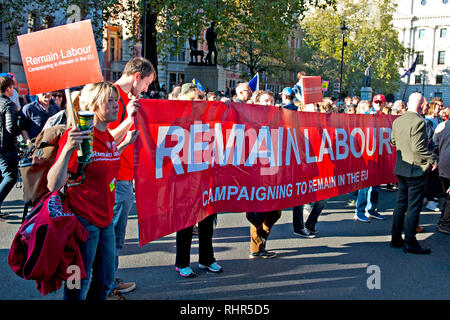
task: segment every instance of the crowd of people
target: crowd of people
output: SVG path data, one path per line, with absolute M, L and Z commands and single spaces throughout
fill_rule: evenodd
M 394 172 L 399 180 L 397 184 L 388 186 L 392 190 L 397 187 L 398 197 L 393 219 L 391 247 L 401 247 L 406 252 L 425 254 L 432 250 L 420 247 L 415 234 L 420 231 L 419 215 L 425 203 L 427 209 L 442 213 L 436 230 L 450 235 L 450 193 L 449 189 L 450 169 L 450 135 L 448 122 L 450 107 L 445 107 L 441 97 L 428 102 L 420 93 L 413 93 L 406 104 L 402 100 L 387 102 L 384 95 L 378 93 L 369 101 L 356 96 L 343 99 L 325 98 L 320 103 L 304 105 L 302 101 L 302 89 L 300 80 L 304 73 L 298 75 L 299 82 L 277 94 L 266 90 L 252 91 L 248 82 L 239 83 L 228 96 L 222 92 L 202 91 L 193 83 L 178 84 L 169 93 L 163 85 L 159 91 L 147 91 L 157 76 L 151 62 L 136 56 L 127 63 L 122 75 L 115 83 L 105 82 L 86 85 L 80 90 L 72 92 L 71 101 L 75 110 L 86 110 L 94 112 L 94 129 L 83 131 L 70 125 L 60 139 L 57 158 L 47 177 L 49 191 L 56 191 L 64 188 L 65 198 L 81 223 L 89 233 L 89 238 L 80 248 L 87 276 L 79 289 L 64 288 L 64 299 L 123 299 L 122 294 L 136 289 L 136 283 L 123 281 L 115 277 L 119 264 L 119 255 L 125 239 L 128 216 L 135 200 L 133 185 L 133 144 L 139 133 L 135 130 L 133 117 L 139 112 L 139 98 L 143 96 L 149 98 L 194 101 L 198 100 L 246 103 L 284 108 L 296 112 L 311 112 L 377 115 L 388 114 L 400 116 L 393 123 L 391 144 L 397 148 L 397 162 Z M 0 206 L 18 179 L 18 143 L 28 147 L 45 127 L 68 122 L 66 94 L 62 91 L 41 93 L 34 97 L 18 97 L 15 88 L 16 83 L 12 74 L 0 75 L 0 168 L 1 172 L 0 195 Z M 199 268 L 218 273 L 224 270 L 214 258 L 213 233 L 218 214 L 212 214 L 194 226 L 177 231 L 175 269 L 183 278 L 196 275 L 190 266 L 190 253 L 193 234 L 199 234 Z M 267 240 L 272 229 L 281 215 L 281 210 L 266 212 L 246 212 L 250 227 L 250 259 L 277 257 L 275 252 L 266 250 Z M 306 238 L 317 237 L 316 225 L 328 199 L 292 208 L 292 222 L 294 235 Z M 355 207 L 355 220 L 364 223 L 386 219 L 377 209 L 379 186 L 373 186 L 348 194 L 349 200 Z M 82 185 L 66 186 L 67 181 L 79 168 L 75 148 L 94 133 L 93 151 L 97 154 L 109 154 L 111 159 L 95 159 L 85 170 L 85 181 Z M 8 214 L 0 212 L 0 219 L 8 219 Z M 305 211 L 308 216 L 305 223 L 303 216 Z

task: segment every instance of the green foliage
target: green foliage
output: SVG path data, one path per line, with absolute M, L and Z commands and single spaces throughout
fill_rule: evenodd
M 30 31 L 37 31 L 51 26 L 47 24 L 45 19 L 59 17 L 59 20 L 54 20 L 52 24 L 53 26 L 65 24 L 67 18 L 76 13 L 67 9 L 74 4 L 79 8 L 79 20 L 91 19 L 96 40 L 97 46 L 100 50 L 102 47 L 102 37 L 104 29 L 109 18 L 115 16 L 129 8 L 121 2 L 133 2 L 135 1 L 107 0 L 64 0 L 60 1 L 48 0 L 32 1 L 34 0 L 0 0 L 0 4 L 2 8 L 1 21 L 7 26 L 7 38 L 10 45 L 15 44 L 17 36 L 23 32 L 23 28 L 29 24 L 29 16 L 34 16 L 41 20 L 42 24 Z
M 299 27 L 299 20 L 310 7 L 324 7 L 334 4 L 335 0 L 318 1 L 314 0 L 281 0 L 275 1 L 253 0 L 225 0 L 221 2 L 226 6 L 219 11 L 225 14 L 217 29 L 221 36 L 219 43 L 226 54 L 222 62 L 226 65 L 230 65 L 238 63 L 248 68 L 249 75 L 243 74 L 249 78 L 258 72 L 264 72 L 269 76 L 277 74 L 281 70 L 285 69 L 292 60 L 288 48 L 288 40 Z
M 305 32 L 305 40 L 306 48 L 302 48 L 300 52 L 307 73 L 321 75 L 323 79 L 335 81 L 339 81 L 339 77 L 342 43 L 342 33 L 340 29 L 344 20 L 348 29 L 345 35 L 346 46 L 344 56 L 343 93 L 358 94 L 363 82 L 365 69 L 371 64 L 372 76 L 372 87 L 374 91 L 386 94 L 395 92 L 400 88 L 399 69 L 402 65 L 406 51 L 399 41 L 397 33 L 392 25 L 392 15 L 395 10 L 394 0 L 374 0 L 369 4 L 363 1 L 347 0 L 339 0 L 337 4 L 338 10 L 322 9 L 314 11 L 304 19 L 301 24 L 302 28 Z

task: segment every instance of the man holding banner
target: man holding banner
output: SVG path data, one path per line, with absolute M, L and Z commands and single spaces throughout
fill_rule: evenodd
M 239 83 L 236 88 L 236 97 L 237 95 L 235 102 L 243 103 L 247 103 L 250 99 L 252 95 L 252 91 L 250 87 L 248 82 L 243 82 L 245 83 Z
M 134 130 L 134 118 L 140 105 L 137 99 L 142 92 L 146 92 L 149 86 L 155 78 L 155 71 L 150 61 L 140 57 L 134 57 L 125 66 L 123 74 L 115 84 L 119 91 L 119 115 L 117 120 L 109 124 L 108 127 L 114 137 L 124 138 L 129 130 Z M 119 252 L 123 245 L 125 237 L 128 215 L 132 208 L 134 200 L 133 179 L 134 179 L 133 166 L 134 146 L 130 145 L 122 153 L 120 159 L 120 166 L 115 193 L 115 199 L 113 223 L 115 231 L 116 243 L 115 269 L 117 272 L 119 259 L 118 260 Z M 116 278 L 112 286 L 119 293 L 126 293 L 134 290 L 136 286 L 134 282 L 125 283 Z

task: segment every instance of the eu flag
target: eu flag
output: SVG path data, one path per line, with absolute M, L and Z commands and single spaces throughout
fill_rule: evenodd
M 195 78 L 193 78 L 192 83 L 193 81 L 193 85 L 194 83 L 200 91 L 205 92 L 206 92 L 206 91 L 200 82 Z

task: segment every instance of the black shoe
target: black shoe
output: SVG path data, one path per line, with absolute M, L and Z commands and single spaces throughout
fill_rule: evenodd
M 391 240 L 390 245 L 390 247 L 395 248 L 400 248 L 404 247 L 404 240 L 402 239 L 398 239 L 400 240 Z
M 311 233 L 308 229 L 304 228 L 303 229 L 296 231 L 294 231 L 294 235 L 295 235 L 306 238 L 315 238 L 316 236 L 315 234 Z
M 311 227 L 305 227 L 310 233 L 315 235 L 319 232 L 318 231 L 315 227 L 309 228 Z
M 429 254 L 431 253 L 431 249 L 427 248 L 423 248 L 419 245 L 412 246 L 408 245 L 406 243 L 403 245 L 403 249 L 405 253 L 423 254 Z

